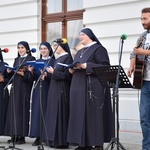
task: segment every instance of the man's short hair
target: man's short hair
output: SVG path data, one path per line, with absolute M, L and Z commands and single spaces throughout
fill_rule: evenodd
M 150 13 L 150 7 L 146 7 L 148 8 L 143 8 L 141 12 L 142 13 Z

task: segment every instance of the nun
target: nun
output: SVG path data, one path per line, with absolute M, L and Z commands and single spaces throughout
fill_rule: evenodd
M 53 45 L 54 48 L 58 57 L 55 61 L 54 67 L 47 67 L 47 71 L 52 74 L 51 81 L 48 93 L 47 105 L 46 116 L 45 121 L 46 119 L 47 136 L 44 137 L 46 144 L 55 148 L 68 148 L 67 137 L 68 120 L 69 114 L 69 94 L 71 79 L 72 75 L 70 74 L 68 69 L 61 65 L 59 64 L 71 64 L 73 61 L 71 54 L 70 49 L 67 42 L 63 43 L 59 42 L 55 42 Z
M 25 142 L 25 137 L 28 136 L 29 128 L 29 117 L 30 99 L 30 95 L 33 82 L 29 80 L 29 72 L 26 65 L 26 62 L 29 61 L 35 60 L 35 57 L 32 56 L 30 50 L 30 48 L 28 42 L 24 41 L 21 41 L 17 43 L 18 57 L 15 58 L 14 61 L 13 67 L 18 69 L 16 71 L 10 70 L 12 69 L 7 68 L 7 76 L 11 79 L 13 75 L 11 90 L 10 91 L 10 97 L 8 105 L 8 109 L 7 113 L 6 122 L 4 133 L 7 136 L 11 136 L 11 138 L 12 139 L 8 140 L 8 143 L 12 142 L 16 144 L 24 144 Z
M 0 53 L 0 135 L 3 135 L 4 133 L 4 128 L 6 117 L 7 108 L 8 104 L 9 96 L 8 88 L 6 86 L 8 82 L 8 79 L 6 75 L 6 70 L 5 65 L 9 65 L 7 63 L 3 61 L 3 56 L 1 50 Z
M 34 68 L 32 67 L 30 67 L 28 68 L 31 74 L 32 80 L 36 82 L 35 83 L 33 87 L 33 91 L 31 95 L 31 107 L 30 124 L 29 137 L 34 138 L 36 138 L 33 144 L 31 145 L 34 146 L 41 145 L 42 136 L 42 132 L 44 131 L 45 118 L 45 114 L 47 106 L 47 96 L 50 83 L 51 76 L 52 75 L 45 70 L 44 72 L 44 66 L 42 70 L 42 67 L 40 71 L 40 68 L 39 71 L 34 70 Z M 39 59 L 35 62 L 43 62 L 45 67 L 48 66 L 54 67 L 53 66 L 55 58 L 51 46 L 48 42 L 42 42 L 39 47 L 40 55 L 40 59 Z M 39 80 L 37 79 L 42 78 Z M 41 74 L 42 72 L 42 76 Z
M 79 37 L 80 41 L 84 46 L 81 50 L 78 51 L 74 58 L 74 62 L 80 62 L 77 66 L 72 69 L 70 68 L 69 70 L 72 74 L 72 78 L 70 90 L 70 106 L 69 111 L 70 109 L 69 119 L 67 139 L 70 145 L 77 146 L 75 150 L 92 150 L 90 149 L 99 150 L 103 150 L 103 146 L 104 142 L 109 142 L 113 136 L 113 130 L 112 128 L 113 126 L 111 100 L 110 89 L 104 89 L 95 74 L 92 68 L 101 66 L 110 65 L 108 53 L 106 49 L 102 45 L 97 38 L 91 29 L 87 28 L 83 28 L 79 33 Z

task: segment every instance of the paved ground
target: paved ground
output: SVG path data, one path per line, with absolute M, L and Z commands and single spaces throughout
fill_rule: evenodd
M 120 131 L 119 136 L 120 137 L 119 140 L 120 145 L 124 147 L 125 150 L 141 150 L 141 143 L 142 137 L 141 133 L 135 132 L 128 132 Z M 35 139 L 27 138 L 26 139 L 26 144 L 20 145 L 15 145 L 15 146 L 14 150 L 16 149 L 17 150 L 17 149 L 26 150 L 41 150 L 41 149 L 35 146 L 32 146 L 32 144 L 34 140 Z M 0 148 L 0 150 L 3 150 L 8 149 L 13 150 L 13 148 L 10 148 L 8 143 L 7 145 L 7 139 L 8 141 L 9 137 L 2 137 L 4 136 L 0 137 L 0 147 L 3 146 L 5 146 L 5 148 Z M 108 147 L 108 149 L 106 150 L 111 150 L 111 148 L 114 150 L 118 149 L 117 148 L 117 143 L 116 145 L 113 141 L 114 148 L 111 147 L 113 145 L 110 143 L 105 143 L 104 148 Z M 44 150 L 54 150 L 54 148 L 50 148 L 46 146 L 44 146 Z M 67 150 L 74 150 L 75 148 L 76 147 L 71 147 Z M 123 148 L 119 148 L 119 150 L 122 149 L 123 149 Z M 59 149 L 58 149 L 56 150 L 61 150 Z

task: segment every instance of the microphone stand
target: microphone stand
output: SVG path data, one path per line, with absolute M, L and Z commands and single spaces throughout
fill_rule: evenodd
M 27 54 L 27 57 L 26 56 L 23 60 L 18 66 L 12 77 L 10 79 L 7 84 L 4 88 L 5 91 L 6 89 L 11 82 L 12 82 L 12 88 L 11 86 L 12 91 L 12 95 L 11 106 L 12 111 L 11 116 L 11 129 L 12 127 L 11 135 L 12 133 L 11 137 L 11 141 L 9 147 L 3 150 L 11 149 L 14 150 L 14 149 L 21 150 L 23 149 L 16 148 L 15 145 L 15 141 L 13 141 L 13 133 L 14 123 L 16 125 L 15 116 L 14 100 L 14 81 L 13 80 L 15 76 L 21 67 L 24 63 L 25 61 L 28 56 Z M 16 128 L 15 126 L 15 131 L 16 129 Z
M 36 88 L 38 83 L 40 82 L 40 140 L 39 138 L 40 142 L 38 142 L 42 145 L 38 145 L 38 146 L 37 150 L 44 150 L 44 148 L 42 144 L 42 122 L 44 122 L 43 110 L 42 112 L 43 108 L 42 110 L 42 82 L 41 78 L 44 73 L 46 70 L 47 64 L 49 64 L 55 53 L 59 45 L 58 44 L 54 51 L 51 57 L 48 61 L 46 65 L 43 69 L 42 72 L 39 77 L 37 81 L 34 86 L 34 90 Z M 46 128 L 45 129 L 46 131 Z
M 126 149 L 122 146 L 124 145 L 121 145 L 120 141 L 119 143 L 119 99 L 118 95 L 119 81 L 120 68 L 121 66 L 122 53 L 124 41 L 125 40 L 121 38 L 121 48 L 119 61 L 118 70 L 116 81 L 115 90 L 114 96 L 116 99 L 116 113 L 117 127 L 117 150 L 119 150 L 119 147 L 124 150 Z
M 119 150 L 119 146 L 122 150 L 126 150 L 123 146 L 119 141 L 119 98 L 118 94 L 119 82 L 119 78 L 121 67 L 122 49 L 123 50 L 124 39 L 122 37 L 121 39 L 121 46 L 120 53 L 119 62 L 117 75 L 116 79 L 116 83 L 113 88 L 113 102 L 114 100 L 113 104 L 114 102 L 113 108 L 114 106 L 113 110 L 115 110 L 115 103 L 116 105 L 116 115 L 117 131 L 117 136 L 116 138 L 112 138 L 112 140 L 108 146 L 107 146 L 105 150 L 108 150 L 109 147 L 112 143 L 112 148 L 110 149 L 114 148 L 113 144 L 116 143 L 117 147 L 117 150 Z M 114 116 L 114 123 L 115 121 L 115 114 Z

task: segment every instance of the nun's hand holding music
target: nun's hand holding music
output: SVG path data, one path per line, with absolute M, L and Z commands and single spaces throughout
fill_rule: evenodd
M 68 69 L 71 74 L 73 74 L 75 70 L 70 68 Z
M 46 72 L 42 72 L 44 71 L 40 69 L 41 75 L 42 73 L 41 79 L 44 81 L 47 76 L 47 73 Z
M 75 69 L 86 69 L 87 65 L 87 63 L 78 63 L 77 62 L 76 67 L 72 68 Z
M 87 67 L 87 63 L 83 63 L 81 65 L 80 63 L 80 67 L 83 69 L 86 69 Z
M 53 74 L 54 70 L 51 66 L 49 67 L 46 68 L 46 69 L 49 73 Z
M 32 74 L 33 73 L 34 67 L 29 65 L 28 68 L 28 72 L 29 70 Z
M 0 75 L 0 82 L 4 82 L 4 79 L 1 73 Z
M 13 71 L 11 69 L 7 68 L 7 73 L 11 73 Z
M 17 71 L 17 74 L 23 76 L 24 76 L 24 70 L 23 69 L 19 69 L 19 71 Z

